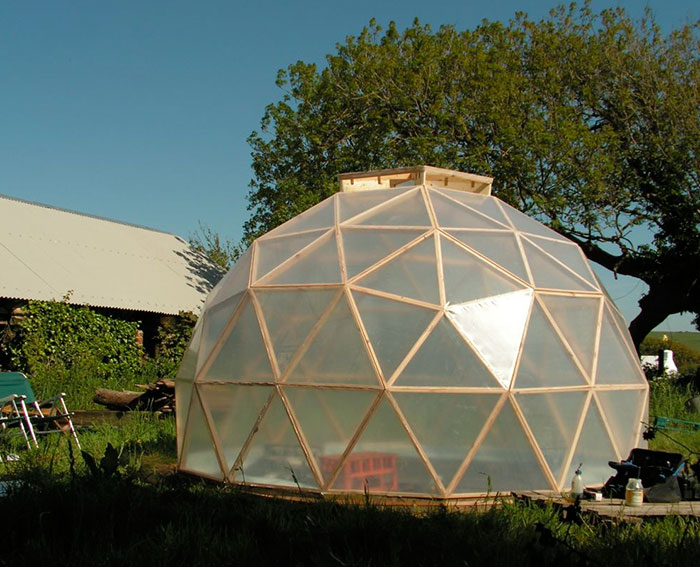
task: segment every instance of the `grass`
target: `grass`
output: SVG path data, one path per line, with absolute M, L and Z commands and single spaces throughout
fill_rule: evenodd
M 556 509 L 503 501 L 488 511 L 470 512 L 443 506 L 429 510 L 385 509 L 368 499 L 361 505 L 338 501 L 294 502 L 251 496 L 230 485 L 210 484 L 188 476 L 152 474 L 175 463 L 175 429 L 173 419 L 134 413 L 124 418 L 118 427 L 103 424 L 81 434 L 82 447 L 96 462 L 92 469 L 77 451 L 70 452 L 67 438 L 59 435 L 46 438 L 38 451 L 23 451 L 20 462 L 0 464 L 0 477 L 16 481 L 0 501 L 0 513 L 4 519 L 0 564 L 31 562 L 100 566 L 132 564 L 209 566 L 220 563 L 250 565 L 471 565 L 614 565 L 618 567 L 693 564 L 700 553 L 700 521 L 672 517 L 634 525 L 577 518 L 567 522 Z M 669 381 L 656 381 L 652 389 L 651 414 L 692 419 L 682 404 L 694 391 L 688 387 L 680 389 Z M 658 436 L 652 447 L 677 451 Z M 699 440 L 689 438 L 683 440 L 697 449 Z M 116 460 L 104 459 L 113 447 Z
M 648 338 L 653 339 L 661 339 L 665 335 L 671 340 L 685 345 L 690 348 L 700 352 L 700 332 L 684 331 L 673 331 L 663 332 L 656 331 L 649 333 Z

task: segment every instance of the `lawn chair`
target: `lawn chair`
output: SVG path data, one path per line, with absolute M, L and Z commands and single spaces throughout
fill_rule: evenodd
M 28 448 L 32 447 L 30 440 L 37 446 L 36 438 L 33 431 L 24 400 L 24 397 L 13 393 L 9 394 L 3 389 L 3 385 L 0 385 L 0 413 L 0 431 L 4 436 L 23 435 Z M 16 429 L 17 433 L 10 433 Z
M 65 394 L 61 393 L 51 398 L 41 401 L 37 400 L 26 376 L 18 372 L 0 372 L 0 393 L 9 396 L 15 395 L 14 406 L 14 419 L 20 419 L 19 426 L 21 430 L 25 426 L 35 446 L 38 447 L 36 436 L 59 432 L 67 432 L 72 436 L 79 449 L 80 445 L 72 420 L 71 414 L 67 409 L 64 399 Z

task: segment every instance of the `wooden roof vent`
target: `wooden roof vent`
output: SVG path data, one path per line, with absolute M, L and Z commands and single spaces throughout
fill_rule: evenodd
M 439 188 L 445 188 L 490 196 L 493 178 L 441 168 L 431 166 L 421 165 L 401 168 L 344 173 L 338 175 L 340 190 L 344 192 L 351 192 L 404 187 L 423 185 Z

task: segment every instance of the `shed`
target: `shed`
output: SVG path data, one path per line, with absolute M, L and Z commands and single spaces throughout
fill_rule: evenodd
M 60 300 L 67 296 L 70 303 L 90 306 L 100 311 L 131 320 L 141 320 L 147 328 L 155 328 L 162 317 L 176 315 L 183 310 L 198 314 L 208 293 L 223 275 L 223 270 L 205 257 L 177 235 L 139 226 L 0 195 L 0 264 L 2 272 L 0 279 L 0 324 L 7 324 L 27 300 Z

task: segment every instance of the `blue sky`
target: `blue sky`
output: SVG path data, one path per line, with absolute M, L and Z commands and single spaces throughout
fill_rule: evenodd
M 2 1 L 0 14 L 0 193 L 172 232 L 187 238 L 201 221 L 225 237 L 238 241 L 248 214 L 246 196 L 251 175 L 247 136 L 258 127 L 266 104 L 277 101 L 282 94 L 275 85 L 277 70 L 299 60 L 321 63 L 347 35 L 357 35 L 373 16 L 382 26 L 393 20 L 403 29 L 416 17 L 429 25 L 453 24 L 459 29 L 474 27 L 483 19 L 508 21 L 518 10 L 542 18 L 557 2 L 525 1 L 361 1 L 349 2 L 304 0 L 289 2 L 262 0 L 257 2 L 93 0 Z M 648 4 L 664 31 L 700 19 L 700 5 L 689 1 L 655 0 L 644 2 L 591 2 L 594 10 L 622 5 L 637 17 Z M 604 281 L 628 318 L 633 317 L 644 283 L 628 278 L 615 282 L 606 274 Z M 664 330 L 690 330 L 689 317 L 675 317 L 660 326 Z

